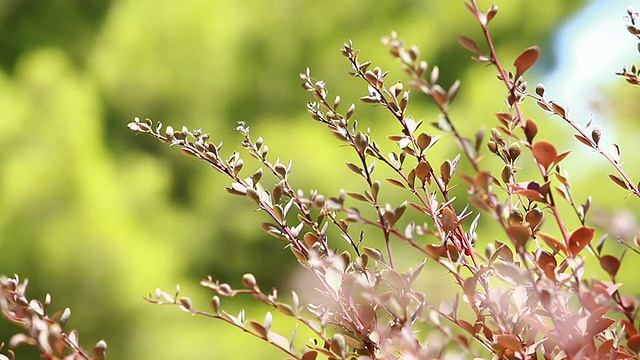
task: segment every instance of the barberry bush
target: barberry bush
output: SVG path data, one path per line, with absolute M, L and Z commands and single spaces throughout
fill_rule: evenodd
M 137 118 L 127 126 L 135 133 L 149 135 L 208 165 L 231 180 L 226 192 L 252 202 L 259 211 L 255 223 L 284 246 L 313 281 L 311 297 L 304 288 L 283 297 L 275 290 L 263 289 L 253 274 L 244 274 L 240 289 L 210 275 L 200 282 L 214 293 L 207 308 L 176 292 L 157 291 L 146 298 L 150 303 L 175 305 L 186 312 L 223 321 L 280 349 L 287 359 L 423 359 L 451 357 L 513 359 L 603 359 L 638 358 L 640 351 L 638 296 L 624 292 L 618 274 L 623 262 L 635 263 L 640 252 L 640 238 L 610 238 L 595 227 L 591 196 L 573 193 L 565 163 L 579 160 L 546 138 L 536 121 L 541 115 L 522 104 L 533 103 L 558 124 L 573 131 L 576 147 L 586 147 L 609 163 L 611 171 L 601 176 L 623 190 L 613 196 L 640 198 L 640 184 L 626 173 L 618 144 L 604 148 L 601 128 L 572 117 L 566 106 L 545 96 L 545 85 L 528 86 L 526 73 L 541 55 L 538 46 L 527 47 L 514 59 L 502 59 L 496 52 L 490 30 L 499 8 L 480 9 L 475 0 L 464 3 L 482 31 L 456 38 L 472 55 L 472 59 L 497 73 L 497 79 L 503 86 L 504 106 L 473 137 L 465 136 L 450 110 L 462 85 L 458 80 L 447 87 L 439 82 L 439 67 L 429 66 L 417 47 L 408 45 L 395 33 L 382 39 L 409 79 L 389 80 L 387 71 L 364 59 L 350 40 L 340 49 L 351 69 L 349 76 L 366 91 L 359 100 L 362 106 L 380 106 L 395 123 L 397 131 L 388 135 L 358 124 L 355 103 L 347 105 L 307 68 L 300 76 L 303 88 L 314 98 L 306 105 L 311 119 L 335 136 L 336 144 L 353 150 L 345 165 L 361 183 L 361 191 L 348 189 L 335 194 L 324 194 L 318 189 L 300 190 L 290 181 L 294 166 L 272 155 L 264 138 L 252 134 L 246 121 L 237 125 L 246 158 L 238 151 L 227 152 L 208 133 Z M 4 315 L 27 330 L 11 339 L 11 344 L 26 343 L 36 346 L 46 359 L 103 359 L 107 343 L 101 340 L 91 352 L 80 348 L 77 331 L 65 328 L 71 311 L 49 314 L 50 295 L 42 302 L 26 298 L 26 284 L 16 276 L 0 278 L 0 303 Z M 225 298 L 248 296 L 272 309 L 261 319 L 248 319 L 244 310 L 236 315 L 225 311 Z M 428 96 L 440 112 L 437 120 L 427 124 L 409 111 L 410 96 Z M 436 160 L 439 142 L 456 142 L 460 154 L 444 161 Z M 286 334 L 271 329 L 275 318 L 290 317 L 299 325 Z M 638 85 L 638 69 L 634 65 L 617 73 L 631 84 Z M 628 31 L 640 39 L 640 29 L 636 26 L 637 12 L 628 9 Z M 491 238 L 481 238 L 477 229 L 484 222 L 493 224 Z M 298 327 L 312 338 L 306 342 L 295 340 Z M 437 279 L 425 287 L 425 278 Z

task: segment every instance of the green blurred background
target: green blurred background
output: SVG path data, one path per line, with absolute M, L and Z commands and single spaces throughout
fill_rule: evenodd
M 223 359 L 282 358 L 282 354 L 222 323 L 190 317 L 176 308 L 150 305 L 141 298 L 158 287 L 171 291 L 177 283 L 203 309 L 210 294 L 197 286 L 200 279 L 209 274 L 236 285 L 244 272 L 254 272 L 263 288 L 290 289 L 295 262 L 278 241 L 263 234 L 258 225 L 266 218 L 245 200 L 226 194 L 227 179 L 149 137 L 133 135 L 125 125 L 137 115 L 177 126 L 200 127 L 225 143 L 227 153 L 239 148 L 240 136 L 232 130 L 238 120 L 247 120 L 254 134 L 263 135 L 274 156 L 294 160 L 293 182 L 301 189 L 317 189 L 333 195 L 342 187 L 355 192 L 363 187 L 341 164 L 352 155 L 306 114 L 305 105 L 310 96 L 301 89 L 298 73 L 310 66 L 313 76 L 327 80 L 331 93 L 341 93 L 345 106 L 366 92 L 361 82 L 348 77 L 349 65 L 338 51 L 344 41 L 352 38 L 362 57 L 390 71 L 389 80 L 406 79 L 379 40 L 393 30 L 421 48 L 424 59 L 441 67 L 441 83 L 447 87 L 458 77 L 463 85 L 451 114 L 464 133 L 471 137 L 481 124 L 495 124 L 493 112 L 504 109 L 501 84 L 495 80 L 495 72 L 469 60 L 470 54 L 455 42 L 456 33 L 480 39 L 480 29 L 460 1 L 403 0 L 380 2 L 351 0 L 333 1 L 285 0 L 278 1 L 162 0 L 0 0 L 0 273 L 30 278 L 29 295 L 38 299 L 51 292 L 54 309 L 72 308 L 71 327 L 79 329 L 81 343 L 89 349 L 101 338 L 108 340 L 110 359 Z M 500 11 L 493 24 L 494 39 L 505 60 L 532 44 L 539 44 L 545 56 L 535 70 L 540 74 L 554 66 L 550 33 L 582 5 L 583 1 L 500 1 Z M 594 195 L 603 207 L 613 209 L 626 195 L 605 180 L 603 173 L 585 171 L 573 182 L 581 200 L 596 182 L 613 196 Z M 362 125 L 372 127 L 379 140 L 397 127 L 382 109 L 359 105 L 356 115 Z M 568 130 L 534 109 L 530 114 L 540 117 L 542 137 L 575 147 Z M 415 92 L 410 110 L 416 117 L 434 121 L 437 113 L 429 100 Z M 226 302 L 233 310 L 243 306 L 260 319 L 266 309 L 240 299 Z M 457 153 L 452 141 L 441 141 L 437 157 L 453 157 Z M 18 328 L 1 320 L 0 341 L 7 341 Z M 38 359 L 32 348 L 18 347 L 19 359 Z M 592 153 L 580 152 L 574 161 L 585 155 L 597 167 L 606 165 Z M 488 157 L 486 167 L 498 164 Z

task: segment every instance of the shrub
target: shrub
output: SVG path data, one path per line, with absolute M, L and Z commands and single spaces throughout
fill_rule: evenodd
M 531 101 L 572 129 L 577 140 L 606 159 L 614 171 L 607 177 L 634 197 L 640 197 L 639 186 L 625 173 L 620 158 L 620 148 L 614 144 L 610 153 L 601 146 L 602 131 L 589 123 L 582 127 L 559 103 L 546 98 L 543 84 L 530 93 L 523 76 L 539 57 L 540 50 L 535 46 L 523 50 L 515 59 L 510 72 L 497 55 L 488 27 L 499 10 L 495 4 L 483 13 L 474 0 L 464 3 L 481 26 L 485 47 L 468 37 L 458 36 L 459 43 L 474 54 L 472 59 L 494 68 L 506 91 L 506 109 L 496 113 L 497 121 L 486 138 L 482 129 L 471 140 L 460 133 L 449 111 L 461 83 L 457 81 L 446 90 L 439 82 L 439 69 L 428 67 L 415 46 L 407 46 L 394 33 L 382 40 L 410 78 L 407 85 L 431 98 L 441 114 L 434 126 L 447 138 L 423 130 L 425 125 L 406 112 L 410 92 L 400 80 L 389 85 L 386 71 L 361 58 L 350 40 L 340 50 L 354 70 L 349 74 L 367 86 L 368 92 L 359 101 L 383 107 L 399 125 L 400 132 L 387 136 L 395 150 L 387 153 L 371 129 L 359 127 L 354 117 L 355 104 L 342 111 L 340 96 L 331 96 L 324 81 L 312 78 L 309 68 L 301 75 L 302 85 L 315 99 L 306 105 L 311 118 L 327 127 L 340 143 L 353 149 L 355 160 L 345 164 L 365 184 L 366 190 L 327 196 L 316 190 L 304 192 L 289 182 L 292 166 L 272 158 L 262 137 L 253 137 L 245 121 L 238 124 L 244 150 L 261 165 L 248 176 L 239 152 L 224 156 L 221 146 L 200 130 L 178 129 L 138 118 L 128 125 L 132 132 L 151 135 L 164 143 L 178 146 L 183 153 L 205 162 L 232 181 L 226 192 L 250 199 L 270 220 L 260 226 L 269 234 L 283 241 L 301 267 L 316 279 L 318 292 L 313 303 L 303 304 L 295 290 L 289 301 L 281 301 L 276 290 L 265 292 L 252 274 L 244 274 L 240 290 L 209 276 L 200 283 L 215 292 L 206 311 L 196 307 L 188 297 L 159 290 L 146 299 L 151 303 L 176 305 L 186 312 L 218 319 L 272 344 L 291 358 L 309 360 L 320 356 L 332 359 L 441 358 L 450 355 L 512 359 L 635 358 L 640 352 L 638 299 L 622 293 L 617 276 L 625 253 L 640 254 L 638 236 L 631 241 L 615 239 L 625 251 L 619 257 L 604 252 L 606 234 L 597 240 L 590 220 L 591 197 L 580 203 L 573 194 L 567 173 L 560 168 L 570 153 L 539 137 L 536 121 L 526 115 L 521 103 Z M 25 297 L 26 284 L 16 278 L 0 278 L 0 302 L 5 316 L 28 330 L 12 338 L 12 344 L 24 342 L 37 346 L 45 358 L 103 359 L 107 344 L 101 340 L 90 355 L 79 347 L 77 331 L 64 329 L 71 312 L 48 316 L 49 295 L 43 303 Z M 247 320 L 243 310 L 236 317 L 222 309 L 220 297 L 233 297 L 247 294 L 284 316 L 291 317 L 315 336 L 301 349 L 295 347 L 293 338 L 271 330 L 273 315 L 268 313 L 263 321 Z M 428 261 L 448 273 L 444 287 L 455 289 L 454 300 L 432 303 L 418 282 Z M 452 139 L 459 145 L 460 155 L 436 164 L 430 156 L 439 140 Z M 478 238 L 479 213 L 484 213 L 501 231 L 496 240 Z M 405 245 L 425 259 L 403 271 L 394 250 Z M 407 197 L 388 205 L 379 199 L 384 185 L 400 188 Z M 574 210 L 576 226 L 572 226 L 557 208 L 564 201 Z M 628 31 L 640 39 L 636 11 L 628 10 Z M 596 263 L 604 272 L 605 278 L 586 278 L 585 271 Z M 638 86 L 636 66 L 617 74 Z M 486 167 L 482 160 L 489 155 L 499 159 L 499 168 Z M 460 199 L 451 193 L 455 187 L 466 189 L 467 199 Z M 392 175 L 382 180 L 374 174 L 380 166 Z M 371 246 L 372 238 L 382 236 L 383 248 Z M 457 169 L 460 162 L 468 163 L 468 172 Z M 522 171 L 530 167 L 537 172 L 531 177 Z M 357 233 L 360 224 L 371 231 Z M 362 206 L 351 206 L 352 199 Z

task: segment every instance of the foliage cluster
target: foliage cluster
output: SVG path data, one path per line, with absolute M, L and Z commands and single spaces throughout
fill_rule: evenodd
M 400 80 L 389 85 L 386 71 L 362 59 L 349 40 L 341 50 L 354 70 L 349 74 L 363 82 L 368 92 L 359 100 L 384 108 L 400 127 L 398 132 L 387 136 L 395 150 L 386 152 L 372 129 L 358 126 L 353 103 L 343 112 L 340 96 L 330 97 L 326 82 L 312 78 L 310 69 L 300 75 L 305 89 L 315 98 L 306 106 L 312 118 L 327 127 L 340 142 L 353 150 L 355 161 L 345 165 L 364 182 L 365 190 L 326 196 L 315 189 L 304 193 L 289 182 L 292 165 L 270 157 L 263 137 L 254 138 L 244 121 L 236 128 L 243 137 L 242 146 L 261 166 L 246 176 L 245 161 L 238 152 L 222 156 L 222 146 L 199 129 L 177 128 L 138 119 L 128 125 L 132 132 L 151 135 L 162 142 L 179 147 L 184 154 L 203 161 L 233 181 L 226 191 L 249 199 L 271 219 L 260 226 L 267 233 L 283 241 L 302 268 L 314 276 L 317 288 L 313 302 L 304 305 L 295 291 L 290 302 L 281 301 L 276 290 L 265 292 L 252 274 L 245 274 L 240 290 L 209 276 L 200 283 L 217 294 L 210 300 L 210 310 L 199 310 L 188 297 L 159 290 L 146 299 L 153 303 L 176 305 L 188 313 L 219 319 L 272 344 L 292 358 L 306 360 L 324 356 L 332 359 L 441 358 L 447 354 L 510 359 L 634 358 L 640 353 L 638 298 L 623 293 L 617 276 L 625 254 L 640 255 L 638 239 L 614 239 L 624 250 L 619 257 L 605 251 L 606 234 L 596 238 L 596 229 L 590 225 L 591 197 L 577 201 L 567 174 L 561 166 L 571 159 L 569 151 L 561 151 L 550 141 L 541 139 L 536 120 L 526 116 L 522 104 L 528 99 L 572 129 L 577 140 L 606 159 L 614 170 L 607 177 L 634 197 L 640 197 L 639 185 L 623 169 L 620 146 L 613 144 L 609 152 L 601 146 L 602 130 L 589 123 L 582 127 L 560 103 L 546 98 L 543 84 L 530 93 L 523 76 L 538 59 L 541 50 L 535 46 L 525 49 L 513 60 L 513 71 L 502 65 L 488 28 L 498 12 L 496 5 L 483 12 L 474 0 L 464 3 L 481 26 L 484 47 L 465 35 L 457 37 L 460 44 L 473 53 L 473 60 L 493 67 L 504 86 L 506 110 L 496 113 L 497 122 L 491 129 L 487 140 L 482 129 L 471 139 L 461 135 L 449 110 L 461 85 L 458 81 L 446 89 L 439 82 L 439 70 L 420 58 L 419 48 L 406 45 L 395 33 L 383 40 L 409 77 L 408 86 L 430 97 L 441 113 L 434 127 L 458 144 L 461 154 L 436 164 L 431 157 L 442 137 L 422 129 L 423 123 L 408 113 L 410 92 Z M 50 296 L 42 303 L 25 297 L 26 283 L 16 278 L 1 278 L 0 299 L 4 315 L 27 329 L 27 333 L 15 335 L 12 344 L 25 342 L 36 346 L 45 358 L 103 359 L 107 344 L 100 340 L 90 355 L 79 346 L 77 332 L 65 330 L 70 311 L 49 315 Z M 263 322 L 247 319 L 243 310 L 236 317 L 222 309 L 220 297 L 249 295 L 285 316 L 293 318 L 315 336 L 301 350 L 295 346 L 294 336 L 284 336 L 272 330 L 273 314 L 267 313 Z M 420 288 L 420 279 L 428 274 L 427 261 L 448 273 L 444 286 L 458 289 L 451 301 L 431 303 L 429 292 Z M 502 230 L 493 242 L 477 238 L 481 212 Z M 392 174 L 384 177 L 385 185 L 401 188 L 408 196 L 391 204 L 381 201 L 384 193 L 379 166 Z M 405 245 L 426 259 L 405 269 L 394 253 Z M 597 264 L 604 272 L 605 278 L 584 276 L 588 267 Z M 562 201 L 572 208 L 576 219 L 566 219 L 558 209 Z M 637 37 L 636 12 L 629 9 L 629 31 Z M 619 73 L 636 86 L 636 68 Z M 499 160 L 499 168 L 487 168 L 483 159 L 492 156 Z M 453 195 L 455 187 L 466 189 L 466 200 Z M 533 178 L 523 174 L 523 169 L 531 167 L 538 172 Z M 378 236 L 382 238 L 382 247 L 369 246 Z M 464 161 L 469 164 L 468 171 L 458 169 Z M 351 206 L 352 200 L 365 205 Z

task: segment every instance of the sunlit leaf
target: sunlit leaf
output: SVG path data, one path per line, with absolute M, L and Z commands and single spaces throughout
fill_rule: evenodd
M 515 59 L 514 64 L 516 68 L 516 73 L 515 77 L 516 79 L 523 75 L 538 59 L 540 54 L 540 50 L 538 46 L 533 46 L 526 49 Z
M 532 146 L 532 150 L 534 158 L 546 169 L 555 161 L 558 155 L 557 151 L 554 145 L 548 141 L 544 140 L 536 141 Z
M 569 238 L 568 244 L 569 252 L 573 255 L 577 254 L 585 247 L 586 247 L 593 238 L 594 234 L 594 229 L 586 226 L 581 226 L 572 232 Z
M 482 52 L 477 45 L 475 41 L 465 36 L 461 35 L 457 35 L 456 38 L 459 43 L 468 50 L 477 54 L 482 54 Z
M 612 174 L 608 174 L 609 178 L 616 184 L 621 187 L 625 189 L 627 189 L 629 188 L 627 183 L 621 178 L 619 176 Z
M 506 334 L 504 335 L 500 335 L 496 336 L 496 342 L 501 346 L 514 352 L 520 353 L 524 350 L 523 349 L 521 342 L 514 335 Z
M 601 257 L 599 262 L 601 266 L 611 277 L 615 277 L 620 267 L 620 260 L 617 258 L 611 255 L 605 255 Z

